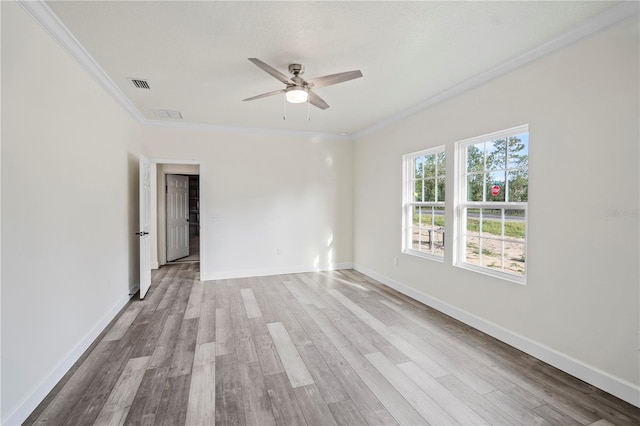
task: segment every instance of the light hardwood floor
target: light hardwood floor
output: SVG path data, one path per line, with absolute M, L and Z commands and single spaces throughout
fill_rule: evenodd
M 131 301 L 29 418 L 25 424 L 79 425 L 104 424 L 159 425 L 359 425 L 488 424 L 511 425 L 640 425 L 640 410 L 552 367 L 390 289 L 355 271 L 323 272 L 201 282 L 196 280 L 198 264 L 166 266 L 152 273 L 153 285 L 144 301 Z

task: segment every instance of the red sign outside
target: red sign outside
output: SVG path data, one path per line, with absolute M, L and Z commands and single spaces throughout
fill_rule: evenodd
M 499 195 L 500 193 L 500 186 L 498 185 L 493 185 L 491 189 L 491 193 L 494 197 Z

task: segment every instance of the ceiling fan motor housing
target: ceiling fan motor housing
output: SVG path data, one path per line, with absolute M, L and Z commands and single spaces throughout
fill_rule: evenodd
M 295 76 L 297 76 L 304 73 L 304 67 L 300 64 L 290 64 L 288 68 L 289 72 Z

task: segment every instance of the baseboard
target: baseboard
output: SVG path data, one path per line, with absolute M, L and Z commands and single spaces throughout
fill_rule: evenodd
M 159 269 L 159 263 L 157 262 L 151 262 L 150 267 L 152 270 Z
M 428 295 L 383 275 L 362 265 L 354 263 L 354 269 L 418 301 L 481 331 L 528 354 L 619 398 L 635 406 L 640 407 L 640 387 L 621 378 L 617 377 L 537 342 L 531 340 L 505 328 Z
M 336 264 L 315 266 L 311 265 L 294 267 L 284 267 L 260 269 L 240 270 L 222 271 L 210 273 L 200 279 L 203 281 L 240 278 L 263 276 L 279 275 L 284 274 L 300 273 L 349 269 L 353 269 L 353 262 Z
M 89 332 L 52 371 L 51 371 L 41 383 L 35 387 L 11 410 L 7 414 L 1 421 L 1 425 L 17 425 L 22 424 L 44 399 L 48 394 L 96 339 L 100 334 L 116 316 L 129 301 L 130 297 L 126 295 L 115 304 L 96 324 Z

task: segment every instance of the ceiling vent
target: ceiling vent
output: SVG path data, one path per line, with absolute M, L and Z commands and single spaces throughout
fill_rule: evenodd
M 143 79 L 129 78 L 128 79 L 130 82 L 135 88 L 151 90 L 150 89 L 149 83 L 145 80 Z
M 171 110 L 157 109 L 158 110 L 153 110 L 154 114 L 157 118 L 174 119 L 183 119 L 182 114 L 178 111 Z

